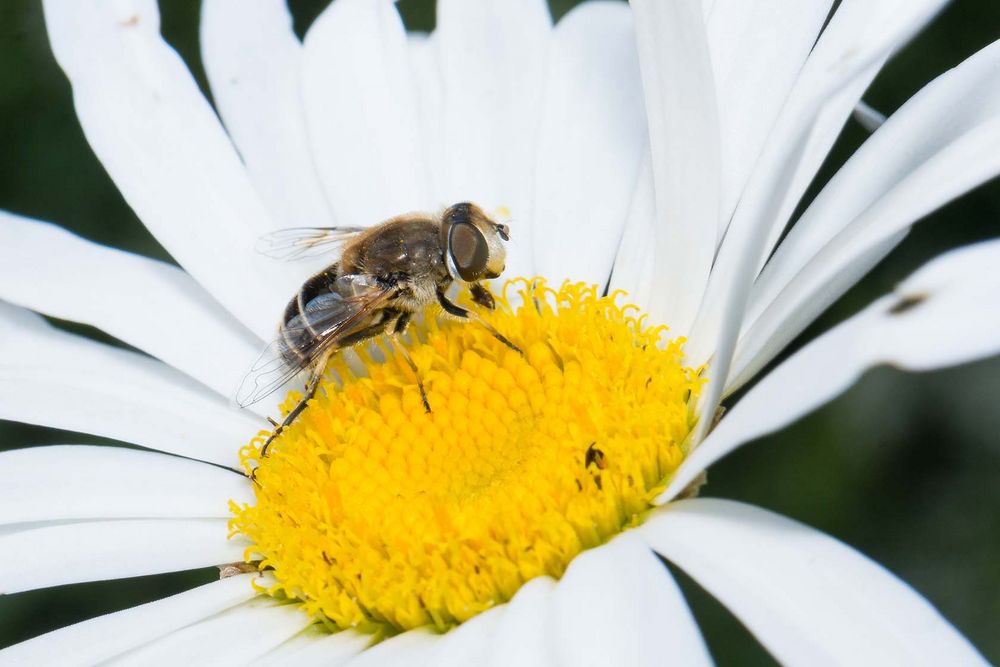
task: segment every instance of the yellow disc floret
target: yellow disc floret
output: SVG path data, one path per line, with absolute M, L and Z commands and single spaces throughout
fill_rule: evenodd
M 541 575 L 559 577 L 577 553 L 603 543 L 640 520 L 685 455 L 693 420 L 691 408 L 702 381 L 697 370 L 682 366 L 681 340 L 665 340 L 665 328 L 646 325 L 634 306 L 618 305 L 621 294 L 601 297 L 593 287 L 572 283 L 553 291 L 538 280 L 507 283 L 517 296 L 497 299 L 497 310 L 482 317 L 523 350 L 523 355 L 503 345 L 483 325 L 426 315 L 422 324 L 412 325 L 414 344 L 407 347 L 425 386 L 431 412 L 425 412 L 412 369 L 388 348 L 358 352 L 366 368 L 351 367 L 344 355 L 330 366 L 329 379 L 299 418 L 260 456 L 264 432 L 240 452 L 245 466 L 255 472 L 256 506 L 233 507 L 232 529 L 253 541 L 247 556 L 272 569 L 277 585 L 269 592 L 301 600 L 306 611 L 333 626 L 392 631 L 428 625 L 444 629 L 511 598 L 524 582 Z

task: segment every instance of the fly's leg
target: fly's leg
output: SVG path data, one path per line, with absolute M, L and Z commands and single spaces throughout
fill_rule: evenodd
M 269 418 L 270 422 L 275 425 L 275 429 L 262 446 L 260 456 L 264 457 L 270 445 L 301 413 L 307 407 L 308 401 L 313 398 L 318 388 L 319 383 L 322 378 L 328 361 L 332 354 L 332 350 L 320 357 L 314 366 L 302 398 L 280 423 L 276 423 Z
M 394 325 L 393 332 L 390 336 L 390 340 L 395 350 L 399 352 L 416 377 L 417 383 L 426 414 L 432 412 L 426 393 L 425 389 L 416 365 L 409 354 L 402 339 L 402 334 L 405 330 L 412 316 L 412 313 L 404 312 L 399 317 Z
M 473 302 L 490 310 L 495 310 L 495 299 L 488 289 L 480 283 L 473 283 L 470 287 L 470 291 Z
M 440 304 L 445 311 L 453 316 L 473 321 L 487 329 L 497 340 L 516 352 L 523 355 L 523 351 L 516 345 L 510 341 L 505 337 L 490 324 L 475 313 L 464 308 L 450 301 L 446 296 L 443 290 L 439 288 L 437 291 L 437 297 Z

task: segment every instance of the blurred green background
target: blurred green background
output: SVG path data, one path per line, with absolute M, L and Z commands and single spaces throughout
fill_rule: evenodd
M 871 372 L 846 395 L 785 430 L 743 448 L 712 469 L 706 494 L 756 503 L 824 530 L 874 558 L 925 595 L 994 662 L 1000 662 L 1000 497 L 1000 359 L 933 373 L 909 376 L 886 368 Z M 69 87 L 48 48 L 39 1 L 3 0 L 0 13 L 0 208 L 64 225 L 89 239 L 165 259 L 167 255 L 136 219 L 87 146 L 73 112 Z M 72 622 L 155 599 L 216 578 L 217 569 L 72 586 L 0 597 L 0 647 Z M 796 343 L 796 347 L 885 292 L 917 266 L 946 249 L 1000 234 L 1000 182 L 994 181 L 924 220 L 885 263 L 842 299 Z M 995 0 L 955 0 L 939 19 L 893 60 L 865 98 L 883 112 L 891 112 L 930 79 L 1000 37 L 1000 7 Z M 677 573 L 719 664 L 774 664 L 738 622 L 687 578 Z M 198 0 L 162 1 L 164 35 L 184 55 L 204 87 L 197 43 Z M 102 442 L 97 438 L 0 421 L 0 450 L 49 443 Z M 846 128 L 814 187 L 826 180 L 867 135 L 853 123 Z M 428 31 L 433 25 L 433 0 L 400 0 L 399 7 L 411 28 Z M 322 0 L 290 1 L 301 34 L 326 3 Z M 557 18 L 576 4 L 576 0 L 552 0 Z M 72 325 L 73 330 L 108 341 L 99 331 Z

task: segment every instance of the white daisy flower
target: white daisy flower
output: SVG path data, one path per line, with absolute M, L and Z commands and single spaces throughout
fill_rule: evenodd
M 885 122 L 825 187 L 782 240 L 785 225 L 859 97 L 891 54 L 941 9 L 942 0 L 842 0 L 827 24 L 832 0 L 775 4 L 692 0 L 585 3 L 553 26 L 543 0 L 440 0 L 435 33 L 409 36 L 388 0 L 335 0 L 299 43 L 282 2 L 205 0 L 202 18 L 203 55 L 221 124 L 177 54 L 161 39 L 155 2 L 48 1 L 45 12 L 53 52 L 71 81 L 78 117 L 91 146 L 137 215 L 183 269 L 89 242 L 48 224 L 5 213 L 0 232 L 0 417 L 112 438 L 153 451 L 74 445 L 29 448 L 0 454 L 0 589 L 3 593 L 219 565 L 229 577 L 175 596 L 73 625 L 0 651 L 0 663 L 399 664 L 707 664 L 712 660 L 664 558 L 689 574 L 722 603 L 783 663 L 984 663 L 975 649 L 916 592 L 851 548 L 800 524 L 743 503 L 686 496 L 709 465 L 741 444 L 791 422 L 847 389 L 866 368 L 886 363 L 918 371 L 980 358 L 1000 351 L 1000 242 L 943 254 L 888 294 L 756 379 L 790 340 L 892 249 L 920 217 L 1000 171 L 1000 42 L 930 83 Z M 413 330 L 410 348 L 435 410 L 425 414 L 408 367 L 357 352 L 365 368 L 335 360 L 337 374 L 264 458 L 268 407 L 239 411 L 228 400 L 309 269 L 268 259 L 253 250 L 259 236 L 280 227 L 371 224 L 397 214 L 466 200 L 513 218 L 506 277 L 520 277 L 488 320 L 523 346 L 523 356 L 498 344 L 482 327 L 431 318 Z M 37 313 L 92 325 L 150 355 L 110 347 L 52 328 Z M 719 401 L 757 379 L 716 425 Z M 237 470 L 257 470 L 256 485 Z

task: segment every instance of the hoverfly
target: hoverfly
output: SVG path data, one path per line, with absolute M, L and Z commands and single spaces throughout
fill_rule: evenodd
M 505 241 L 509 240 L 509 226 L 493 222 L 475 203 L 457 203 L 435 217 L 422 214 L 403 215 L 370 227 L 293 228 L 278 231 L 263 237 L 258 247 L 264 254 L 280 259 L 296 259 L 321 253 L 342 245 L 340 259 L 307 280 L 287 305 L 275 340 L 265 349 L 239 387 L 235 400 L 242 408 L 251 405 L 279 388 L 302 370 L 310 371 L 302 399 L 280 423 L 271 420 L 275 429 L 262 448 L 262 457 L 273 440 L 295 420 L 315 393 L 330 357 L 340 350 L 383 334 L 396 338 L 405 331 L 413 315 L 435 301 L 451 316 L 474 320 L 487 327 L 499 341 L 520 353 L 520 349 L 471 311 L 452 302 L 445 293 L 454 282 L 467 285 L 475 303 L 492 310 L 495 298 L 479 281 L 499 277 L 505 267 Z M 432 411 L 416 367 L 402 344 L 394 345 L 415 373 L 425 410 Z

